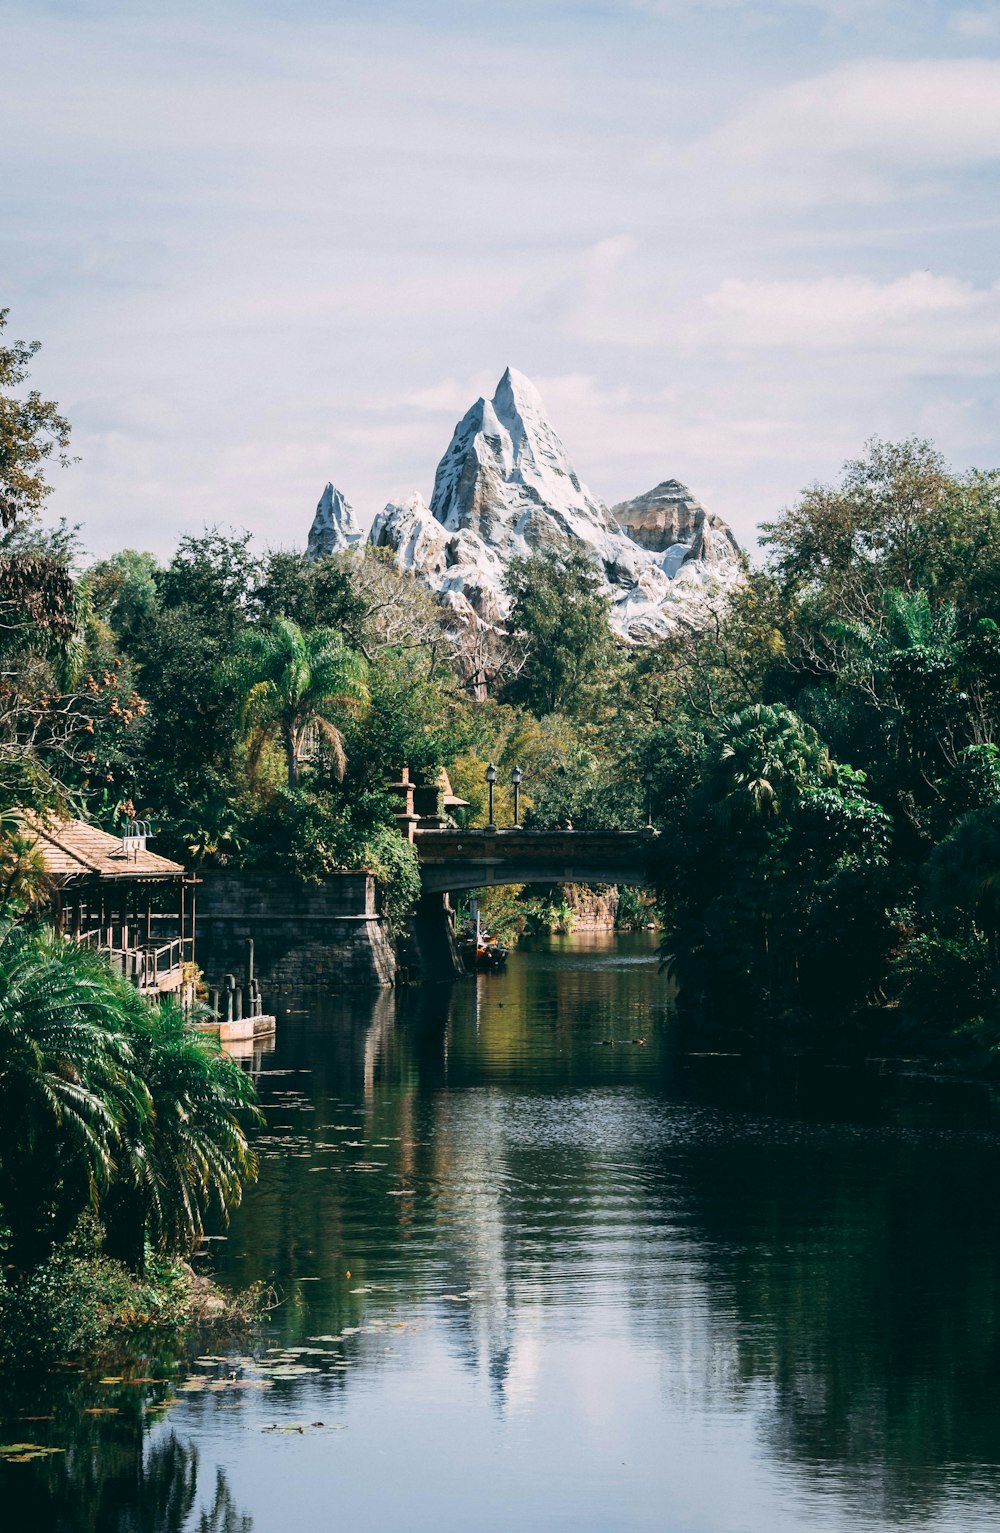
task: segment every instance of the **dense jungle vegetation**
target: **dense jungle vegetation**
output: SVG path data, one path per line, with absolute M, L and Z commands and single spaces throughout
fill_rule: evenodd
M 45 529 L 39 513 L 50 490 L 44 470 L 52 457 L 66 459 L 70 428 L 53 402 L 22 390 L 36 345 L 3 341 L 6 311 L 0 311 L 0 968 L 0 1368 L 37 1367 L 107 1345 L 116 1333 L 151 1327 L 177 1327 L 205 1314 L 205 1289 L 182 1260 L 199 1245 L 209 1217 L 225 1218 L 257 1171 L 246 1130 L 257 1114 L 251 1079 L 169 999 L 153 1007 L 100 956 L 59 935 L 39 917 L 50 892 L 32 834 L 32 815 L 71 809 L 104 817 L 112 775 L 103 759 L 125 760 L 147 705 L 134 689 L 128 664 L 95 617 L 86 586 L 72 576 L 73 537 L 63 528 Z M 238 1309 L 211 1295 L 212 1305 L 234 1315 Z
M 813 485 L 762 529 L 763 560 L 705 614 L 656 643 L 628 646 L 612 638 L 597 573 L 583 552 L 546 551 L 514 563 L 507 578 L 514 605 L 508 634 L 458 627 L 422 586 L 379 552 L 308 559 L 295 549 L 258 550 L 244 531 L 218 528 L 183 537 L 169 560 L 131 549 L 85 566 L 73 529 L 42 520 L 46 458 L 67 448 L 68 425 L 38 397 L 15 431 L 12 385 L 23 377 L 32 348 L 12 349 L 8 362 L 0 580 L 4 660 L 0 694 L 0 788 L 5 819 L 0 860 L 8 901 L 30 906 L 38 886 L 18 817 L 28 807 L 65 803 L 109 826 L 138 812 L 155 824 L 158 849 L 190 861 L 287 868 L 314 879 L 335 868 L 368 867 L 378 873 L 388 914 L 400 920 L 418 889 L 414 855 L 395 831 L 390 783 L 402 764 L 427 773 L 445 765 L 473 823 L 485 819 L 485 764 L 499 765 L 497 820 L 510 823 L 510 770 L 522 767 L 527 825 L 571 821 L 576 828 L 643 825 L 647 772 L 660 836 L 659 912 L 669 959 L 687 1010 L 736 1017 L 763 1038 L 778 1029 L 852 1032 L 900 1050 L 989 1061 L 997 1044 L 1000 958 L 1000 758 L 996 739 L 1000 682 L 1000 474 L 952 471 L 927 441 L 871 442 L 834 485 Z

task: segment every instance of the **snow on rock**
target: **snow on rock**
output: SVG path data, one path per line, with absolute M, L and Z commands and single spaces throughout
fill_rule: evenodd
M 504 587 L 505 568 L 512 557 L 581 542 L 590 547 L 604 573 L 613 629 L 623 637 L 638 642 L 668 633 L 680 619 L 693 622 L 715 594 L 739 577 L 742 566 L 739 547 L 729 528 L 676 480 L 667 480 L 638 498 L 609 509 L 580 482 L 530 380 L 508 367 L 490 401 L 479 399 L 459 422 L 437 472 L 429 508 L 418 494 L 388 506 L 376 517 L 368 539 L 370 546 L 390 549 L 398 566 L 419 576 L 463 624 L 477 619 L 492 625 L 502 624 L 511 609 Z M 321 526 L 341 528 L 339 548 L 356 546 L 359 536 L 348 504 L 328 485 L 310 533 L 309 552 L 327 550 L 313 545 L 328 496 L 331 504 Z
M 696 561 L 708 566 L 740 565 L 740 547 L 729 528 L 718 516 L 708 511 L 678 480 L 667 480 L 635 499 L 615 505 L 611 514 L 628 537 L 645 550 L 663 555 L 662 565 L 673 576 L 685 561 Z
M 399 568 L 421 574 L 429 585 L 436 586 L 448 565 L 445 534 L 420 495 L 415 493 L 402 503 L 390 503 L 375 517 L 368 540 L 371 547 L 390 549 Z
M 437 470 L 430 508 L 438 521 L 450 530 L 471 529 L 506 558 L 570 540 L 581 540 L 610 553 L 616 530 L 605 506 L 580 483 L 561 442 L 548 421 L 539 394 L 527 378 L 508 367 L 489 402 L 479 398 L 456 428 L 451 443 Z
M 308 538 L 307 551 L 311 558 L 343 551 L 356 546 L 361 542 L 363 534 L 357 523 L 353 509 L 341 492 L 328 481 L 318 504 Z

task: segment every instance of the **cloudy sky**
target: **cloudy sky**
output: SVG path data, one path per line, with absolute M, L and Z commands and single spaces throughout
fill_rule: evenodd
M 212 523 L 251 526 L 269 545 L 301 544 L 325 480 L 343 489 L 365 524 L 387 500 L 430 485 L 455 421 L 510 363 L 535 379 L 582 478 L 610 503 L 674 476 L 685 481 L 744 537 L 809 481 L 832 478 L 869 436 L 931 435 L 957 467 L 1000 465 L 1000 2 L 967 6 L 924 0 L 198 0 L 0 0 L 0 297 L 14 334 L 42 340 L 34 381 L 71 416 L 80 464 L 58 477 L 51 508 L 80 523 L 90 551 L 130 545 L 168 552 L 181 532 Z

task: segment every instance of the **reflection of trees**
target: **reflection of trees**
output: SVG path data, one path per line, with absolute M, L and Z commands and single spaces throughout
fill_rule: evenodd
M 348 1289 L 374 1283 L 407 1296 L 397 1318 L 432 1291 L 476 1292 L 470 1303 L 440 1306 L 457 1355 L 488 1374 L 497 1404 L 508 1402 L 545 1311 L 600 1281 L 603 1299 L 630 1311 L 644 1347 L 655 1341 L 664 1359 L 664 1376 L 689 1408 L 733 1409 L 750 1402 L 770 1453 L 807 1478 L 830 1478 L 868 1498 L 877 1483 L 887 1516 L 915 1516 L 933 1506 L 949 1465 L 1000 1464 L 1000 1411 L 993 1402 L 1000 1365 L 1000 1211 L 980 1190 L 1000 1168 L 992 1141 L 880 1129 L 893 1113 L 845 1074 L 826 1075 L 838 1095 L 806 1101 L 806 1079 L 750 1078 L 745 1060 L 688 1062 L 684 1100 L 675 1085 L 677 1060 L 655 1055 L 651 1012 L 664 1004 L 651 968 L 587 969 L 556 957 L 534 968 L 514 963 L 508 976 L 366 1003 L 352 997 L 283 1023 L 276 1064 L 313 1073 L 273 1081 L 309 1092 L 317 1111 L 289 1117 L 304 1145 L 330 1139 L 330 1126 L 356 1111 L 360 1140 L 383 1143 L 378 1173 L 312 1172 L 317 1159 L 292 1153 L 271 1162 L 235 1223 L 227 1273 L 241 1278 L 353 1271 L 352 1283 L 316 1284 L 274 1317 L 288 1340 L 361 1323 L 374 1302 Z M 648 1050 L 599 1049 L 595 1038 L 648 1034 Z M 847 1109 L 869 1127 L 835 1126 Z M 363 1356 L 364 1338 L 352 1337 L 344 1352 Z M 351 1373 L 329 1380 L 330 1389 L 350 1388 Z M 375 1300 L 382 1316 L 398 1301 Z
M 848 1470 L 845 1480 L 870 1497 L 872 1471 L 877 1471 L 887 1516 L 909 1514 L 933 1504 L 946 1465 L 1000 1464 L 1000 1423 L 995 1402 L 1000 1356 L 1000 1214 L 977 1190 L 987 1166 L 996 1173 L 995 1147 L 945 1139 L 932 1145 L 860 1135 L 853 1145 L 843 1136 L 804 1133 L 801 1143 L 735 1144 L 685 1155 L 683 1182 L 688 1228 L 711 1257 L 704 1275 L 715 1331 L 734 1349 L 740 1383 L 771 1385 L 773 1408 L 762 1420 L 773 1451 L 819 1477 L 832 1466 Z
M 252 1518 L 238 1510 L 221 1468 L 217 1468 L 214 1494 L 209 1505 L 197 1513 L 199 1460 L 196 1448 L 170 1432 L 143 1450 L 142 1433 L 131 1424 L 123 1436 L 118 1422 L 104 1423 L 96 1431 L 84 1416 L 77 1438 L 64 1457 L 49 1459 L 30 1482 L 11 1480 L 12 1496 L 5 1497 L 5 1517 L 11 1516 L 10 1527 L 44 1529 L 46 1533 L 252 1533 Z

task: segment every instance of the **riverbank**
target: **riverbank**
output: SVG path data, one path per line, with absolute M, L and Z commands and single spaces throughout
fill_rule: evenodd
M 256 1283 L 238 1292 L 225 1290 L 180 1259 L 149 1256 L 144 1274 L 138 1275 L 103 1253 L 100 1225 L 87 1215 L 68 1240 L 57 1246 L 46 1260 L 22 1275 L 7 1268 L 0 1279 L 0 1370 L 43 1370 L 75 1363 L 91 1364 L 109 1352 L 158 1334 L 179 1337 L 210 1326 L 230 1334 L 245 1331 L 261 1318 L 269 1305 L 264 1285 Z

